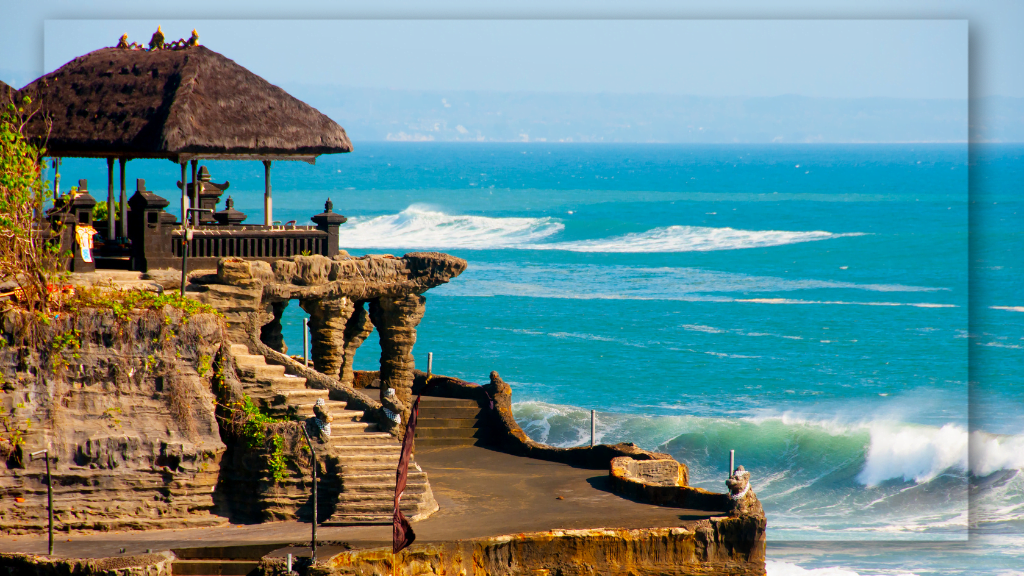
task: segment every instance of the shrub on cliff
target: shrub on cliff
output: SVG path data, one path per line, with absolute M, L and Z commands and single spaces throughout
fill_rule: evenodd
M 31 311 L 47 311 L 51 292 L 61 284 L 65 273 L 59 241 L 53 242 L 60 236 L 51 234 L 49 225 L 42 218 L 48 193 L 48 185 L 42 178 L 44 148 L 33 144 L 25 137 L 23 129 L 32 114 L 26 111 L 32 101 L 26 96 L 20 103 L 6 102 L 0 110 L 0 282 L 15 284 L 19 302 Z

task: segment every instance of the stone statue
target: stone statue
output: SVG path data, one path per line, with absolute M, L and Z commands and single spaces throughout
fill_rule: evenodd
M 730 494 L 731 507 L 729 511 L 730 516 L 752 515 L 751 514 L 763 515 L 763 508 L 750 486 L 750 473 L 740 464 L 725 482 Z
M 321 441 L 325 443 L 329 441 L 331 434 L 331 423 L 334 417 L 327 412 L 323 398 L 319 398 L 314 405 L 313 409 L 315 417 L 314 422 Z

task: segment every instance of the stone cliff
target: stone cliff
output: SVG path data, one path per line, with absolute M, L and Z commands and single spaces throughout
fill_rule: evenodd
M 0 374 L 4 382 L 0 397 L 8 439 L 15 430 L 0 477 L 0 529 L 12 532 L 44 530 L 47 522 L 45 462 L 29 458 L 29 453 L 48 448 L 52 461 L 56 522 L 62 528 L 100 530 L 201 526 L 223 523 L 224 519 L 211 514 L 220 458 L 226 446 L 220 437 L 209 380 L 213 375 L 213 360 L 223 337 L 219 318 L 212 314 L 188 315 L 167 305 L 164 309 L 132 313 L 112 310 L 62 314 L 35 325 L 25 313 L 9 309 L 0 320 L 4 346 L 0 351 Z

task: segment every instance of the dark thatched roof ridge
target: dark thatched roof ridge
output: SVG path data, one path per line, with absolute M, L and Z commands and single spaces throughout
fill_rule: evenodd
M 151 51 L 103 48 L 79 57 L 21 89 L 44 112 L 35 116 L 29 127 L 30 134 L 41 137 L 45 132 L 44 115 L 53 121 L 46 147 L 50 156 L 124 156 L 130 158 L 167 158 L 178 160 L 179 156 L 223 154 L 269 156 L 314 155 L 352 151 L 352 145 L 343 128 L 325 115 L 224 56 L 205 47 L 197 46 L 184 49 Z

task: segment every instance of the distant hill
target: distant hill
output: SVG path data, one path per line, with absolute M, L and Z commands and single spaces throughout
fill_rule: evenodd
M 742 143 L 966 142 L 968 137 L 968 101 L 956 99 L 824 98 L 789 95 L 757 98 L 729 97 L 722 98 L 649 94 L 591 94 L 465 91 L 419 91 L 288 84 L 284 88 L 342 124 L 354 141 L 408 140 L 461 141 L 484 141 Z M 984 109 L 986 122 L 971 123 L 969 134 L 973 141 L 1024 141 L 1024 98 L 989 97 L 972 102 L 972 121 L 982 117 L 978 112 Z

